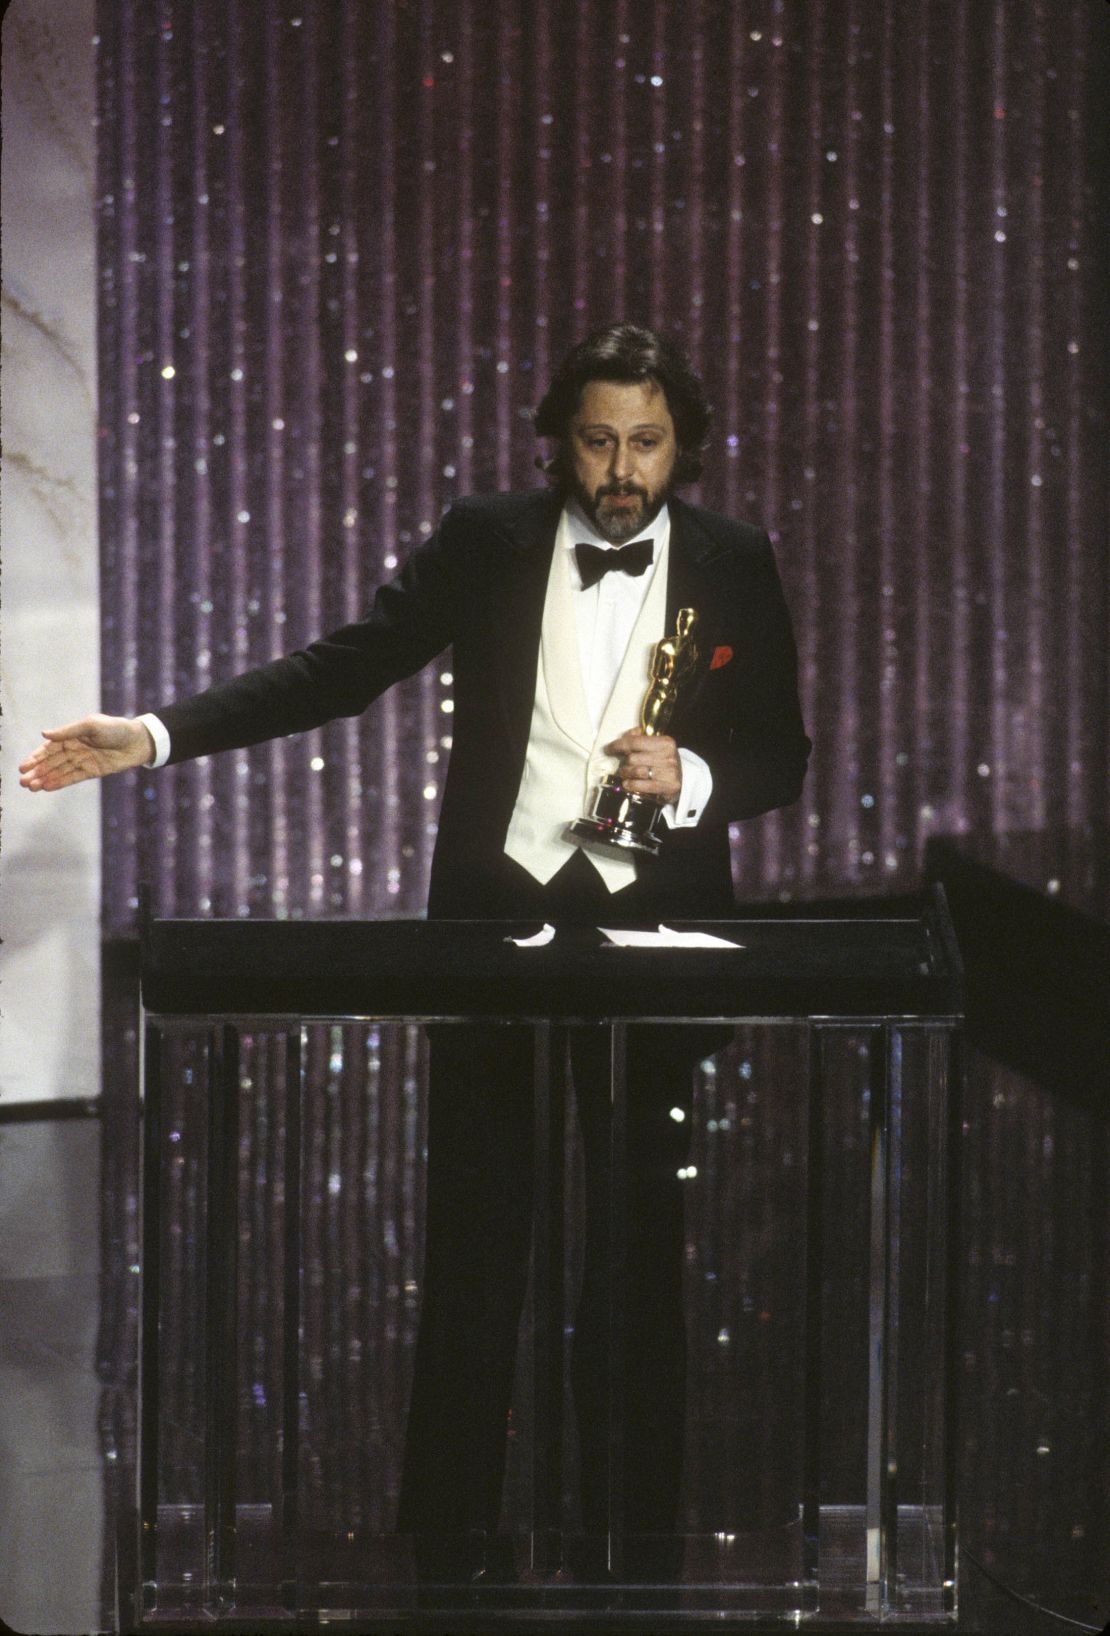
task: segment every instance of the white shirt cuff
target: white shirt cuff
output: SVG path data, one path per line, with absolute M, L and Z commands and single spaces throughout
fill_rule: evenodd
M 155 714 L 147 713 L 140 715 L 137 719 L 146 726 L 154 742 L 155 752 L 153 759 L 144 764 L 147 768 L 156 769 L 165 765 L 169 758 L 171 746 L 168 732 L 161 720 Z
M 713 782 L 711 772 L 705 761 L 694 752 L 680 747 L 678 753 L 683 773 L 682 787 L 677 802 L 665 805 L 662 810 L 665 823 L 672 828 L 694 827 L 698 822 L 712 794 Z

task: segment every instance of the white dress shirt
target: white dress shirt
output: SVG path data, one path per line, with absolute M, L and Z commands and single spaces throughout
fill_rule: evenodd
M 670 541 L 670 517 L 666 504 L 650 524 L 623 544 L 646 539 L 653 540 L 653 561 L 639 577 L 620 571 L 607 573 L 589 588 L 583 588 L 574 548 L 577 543 L 588 543 L 603 549 L 615 549 L 612 543 L 600 536 L 575 500 L 569 500 L 561 518 L 556 548 L 569 551 L 581 669 L 587 706 L 596 733 L 622 663 L 631 633 L 656 571 L 665 571 Z M 680 747 L 678 753 L 682 769 L 682 786 L 678 800 L 663 807 L 664 821 L 671 827 L 694 827 L 712 793 L 712 774 L 703 759 L 691 751 Z
M 630 540 L 650 539 L 654 542 L 653 561 L 641 576 L 611 571 L 589 588 L 583 588 L 573 547 L 580 542 L 591 543 L 602 549 L 613 549 L 613 544 L 600 536 L 573 499 L 564 507 L 555 548 L 570 552 L 570 579 L 573 588 L 579 652 L 587 708 L 596 734 L 615 683 L 635 623 L 653 577 L 669 553 L 670 523 L 668 507 L 664 507 L 648 526 Z M 688 749 L 679 748 L 683 785 L 677 802 L 663 806 L 664 821 L 672 827 L 691 827 L 697 823 L 712 791 L 712 776 L 704 760 Z M 169 733 L 157 714 L 145 713 L 138 718 L 150 731 L 156 754 L 146 765 L 154 770 L 166 764 L 171 750 Z

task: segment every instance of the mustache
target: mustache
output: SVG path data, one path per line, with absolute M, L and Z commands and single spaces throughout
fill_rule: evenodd
M 636 485 L 612 483 L 597 488 L 596 495 L 597 500 L 610 496 L 619 497 L 640 497 L 646 504 L 647 498 L 647 491 Z

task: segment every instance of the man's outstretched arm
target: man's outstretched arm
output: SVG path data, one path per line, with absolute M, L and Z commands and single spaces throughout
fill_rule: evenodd
M 58 728 L 43 730 L 44 743 L 20 763 L 20 785 L 32 791 L 55 791 L 85 780 L 103 777 L 148 764 L 155 756 L 155 746 L 149 730 L 141 720 L 95 713 Z
M 367 617 L 314 642 L 301 651 L 263 665 L 184 700 L 158 707 L 158 716 L 171 736 L 169 759 L 175 762 L 252 744 L 319 726 L 336 717 L 357 714 L 394 682 L 415 672 L 452 642 L 465 582 L 465 553 L 458 550 L 459 524 L 450 511 L 433 537 L 415 551 L 397 578 L 380 587 Z M 81 781 L 157 763 L 158 746 L 143 716 L 128 718 L 95 713 L 43 734 L 45 742 L 20 765 L 21 784 L 31 791 L 53 791 Z

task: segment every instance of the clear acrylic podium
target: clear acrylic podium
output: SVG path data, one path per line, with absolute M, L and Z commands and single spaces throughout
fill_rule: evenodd
M 955 1620 L 953 1223 L 962 1001 L 960 963 L 940 888 L 911 911 L 808 917 L 797 911 L 703 926 L 741 948 L 677 950 L 614 949 L 597 932 L 569 928 L 544 947 L 521 949 L 508 940 L 536 928 L 480 922 L 149 921 L 143 929 L 143 1230 L 138 1490 L 130 1527 L 137 1542 L 136 1624 L 308 1625 L 344 1617 L 381 1630 L 569 1625 L 779 1619 L 811 1625 L 944 1624 Z M 628 1026 L 721 1023 L 730 1041 L 694 1073 L 684 1272 L 689 1356 L 682 1516 L 659 1579 L 625 1576 L 617 1537 L 600 1570 L 575 1567 L 574 1451 L 566 1360 L 581 1208 L 573 1125 L 562 1091 L 566 1028 L 603 1027 L 610 1037 L 615 1246 L 623 1230 L 619 1157 Z M 394 1519 L 421 1275 L 425 1024 L 530 1028 L 534 1040 L 536 1179 L 532 1274 L 509 1425 L 509 1464 L 501 1526 L 480 1574 L 460 1585 L 428 1582 Z

